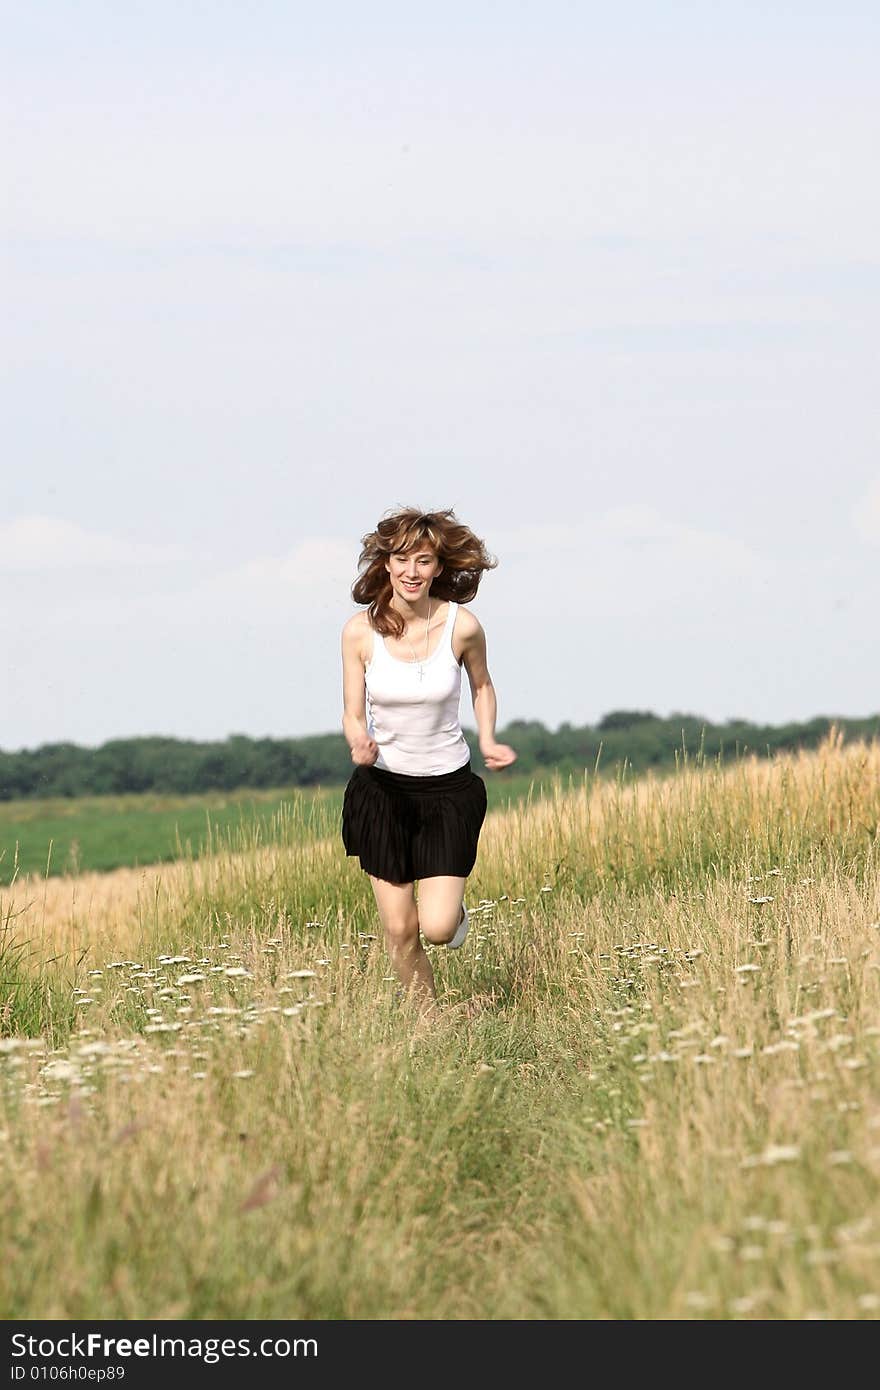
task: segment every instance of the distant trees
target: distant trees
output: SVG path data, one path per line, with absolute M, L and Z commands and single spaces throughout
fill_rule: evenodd
M 201 742 L 156 736 L 111 740 L 94 749 L 63 741 L 13 753 L 0 750 L 0 800 L 141 792 L 190 793 L 205 791 L 344 784 L 353 770 L 349 750 L 341 734 L 323 734 L 294 739 L 251 738 L 236 732 L 223 741 Z M 746 753 L 766 756 L 778 750 L 816 747 L 834 722 L 847 740 L 880 736 L 880 714 L 861 719 L 820 716 L 800 725 L 758 726 L 736 718 L 715 726 L 697 715 L 676 712 L 664 719 L 650 711 L 614 710 L 604 715 L 595 727 L 562 723 L 555 733 L 538 720 L 514 720 L 498 732 L 499 741 L 510 743 L 517 750 L 517 761 L 510 769 L 492 776 L 504 777 L 554 767 L 564 774 L 581 773 L 588 768 L 610 773 L 625 760 L 634 772 L 672 765 L 683 756 L 730 762 Z M 464 729 L 477 771 L 481 766 L 476 732 Z
M 638 724 L 656 720 L 658 718 L 650 711 L 637 711 L 620 710 L 609 712 L 601 718 L 597 726 L 598 731 L 603 732 L 620 729 L 629 729 Z

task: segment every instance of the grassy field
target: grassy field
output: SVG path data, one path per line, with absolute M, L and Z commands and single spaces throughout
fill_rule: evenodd
M 268 839 L 251 831 L 177 863 L 60 878 L 22 875 L 0 893 L 0 1200 L 5 1238 L 0 1305 L 3 1318 L 640 1318 L 874 1318 L 880 1304 L 880 745 L 846 744 L 833 734 L 818 752 L 698 768 L 627 784 L 592 779 L 489 811 L 466 898 L 474 926 L 461 952 L 428 946 L 444 1008 L 432 1024 L 418 1019 L 391 976 L 368 881 L 340 847 L 333 802 L 283 801 Z
M 249 844 L 273 839 L 280 810 L 289 801 L 322 804 L 328 813 L 341 812 L 343 786 L 311 789 L 291 788 L 177 796 L 149 794 L 18 800 L 0 803 L 0 886 L 9 886 L 17 874 L 66 875 L 167 862 L 216 852 L 217 845 L 234 843 L 243 837 Z M 513 771 L 492 775 L 482 771 L 491 807 L 527 796 L 531 783 L 539 791 L 549 772 L 526 778 Z

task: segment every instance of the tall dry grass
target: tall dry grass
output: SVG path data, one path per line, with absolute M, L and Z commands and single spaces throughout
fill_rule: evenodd
M 22 969 L 39 985 L 39 1039 L 0 1038 L 0 1159 L 7 1256 L 0 1274 L 0 1306 L 5 1317 L 292 1318 L 866 1317 L 880 1308 L 880 1057 L 880 745 L 844 744 L 835 732 L 817 752 L 725 767 L 684 764 L 671 778 L 556 785 L 550 797 L 489 815 L 467 897 L 475 925 L 462 952 L 429 947 L 446 1012 L 430 1029 L 417 1022 L 390 973 L 367 879 L 344 854 L 331 819 L 304 842 L 295 825 L 274 844 L 222 844 L 213 858 L 84 880 L 17 881 L 0 899 Z

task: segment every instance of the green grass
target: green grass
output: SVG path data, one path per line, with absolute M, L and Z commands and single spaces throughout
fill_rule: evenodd
M 552 798 L 488 819 L 468 892 L 473 931 L 461 952 L 428 947 L 444 1011 L 429 1029 L 419 1025 L 391 974 L 368 880 L 325 835 L 329 802 L 311 822 L 295 798 L 275 815 L 270 845 L 233 833 L 213 861 L 191 862 L 147 902 L 123 879 L 68 926 L 64 902 L 47 910 L 42 944 L 65 956 L 43 964 L 28 914 L 10 920 L 10 979 L 38 982 L 38 1009 L 0 1026 L 0 1315 L 7 1319 L 170 1318 L 452 1319 L 859 1318 L 876 1316 L 880 1213 L 880 750 L 826 748 L 816 759 L 685 776 L 644 788 L 641 802 L 612 794 Z
M 218 840 L 228 844 L 241 833 L 247 843 L 271 841 L 276 835 L 280 808 L 293 801 L 316 806 L 316 814 L 329 820 L 341 813 L 343 787 L 307 789 L 298 788 L 253 790 L 179 797 L 151 794 L 20 800 L 0 803 L 0 886 L 9 886 L 16 872 L 53 876 L 167 862 L 188 856 L 196 858 L 214 849 Z M 528 777 L 505 774 L 501 776 L 483 771 L 490 808 L 526 797 L 531 782 L 537 795 L 550 772 Z

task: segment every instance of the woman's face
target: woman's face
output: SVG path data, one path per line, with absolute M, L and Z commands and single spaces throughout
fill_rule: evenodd
M 420 598 L 429 592 L 432 581 L 442 569 L 442 565 L 435 552 L 427 543 L 423 542 L 406 553 L 392 553 L 386 563 L 393 590 L 409 603 L 417 602 Z

